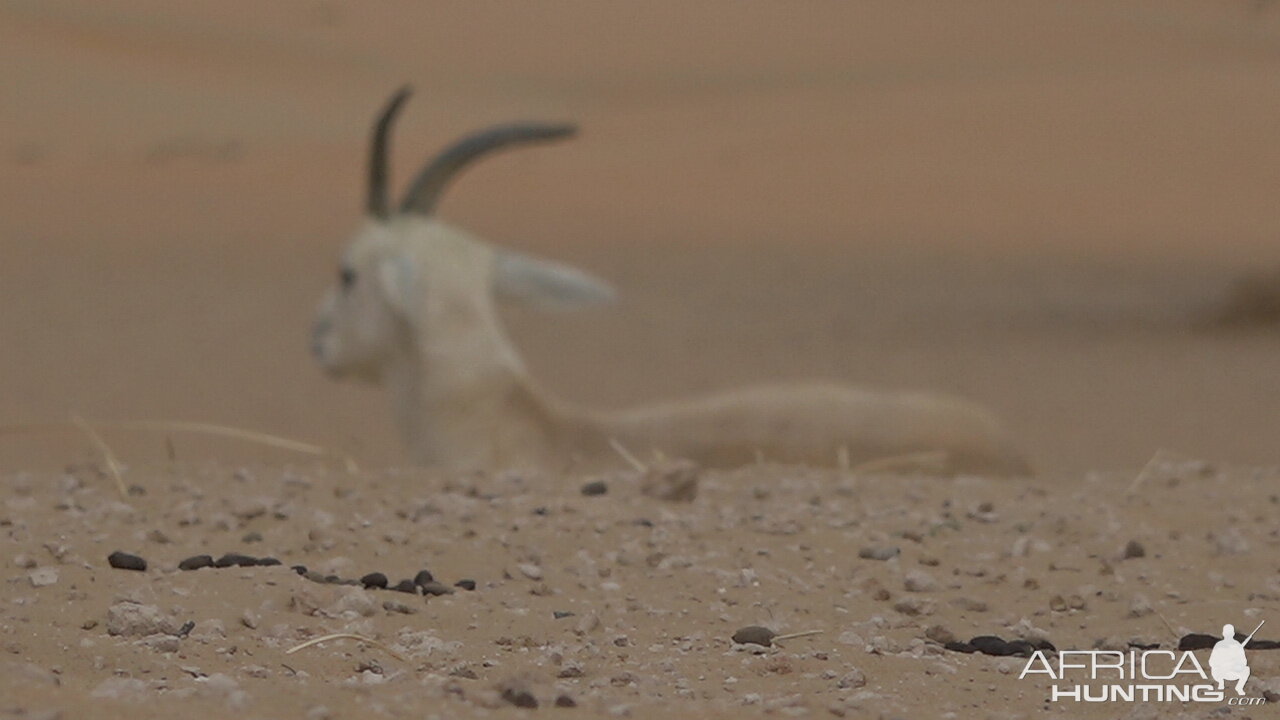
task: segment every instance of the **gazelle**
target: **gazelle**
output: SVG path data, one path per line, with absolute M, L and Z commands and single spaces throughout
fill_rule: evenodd
M 496 304 L 500 300 L 572 307 L 610 300 L 614 294 L 607 284 L 575 269 L 498 248 L 434 218 L 434 209 L 448 182 L 468 163 L 495 150 L 569 137 L 575 130 L 572 125 L 527 123 L 494 127 L 459 140 L 422 169 L 394 211 L 387 196 L 389 130 L 410 92 L 405 88 L 392 97 L 378 117 L 372 133 L 368 172 L 367 217 L 343 254 L 337 284 L 326 293 L 313 329 L 313 354 L 327 372 L 383 385 L 391 396 L 395 420 L 415 462 L 454 469 L 540 468 L 559 469 L 617 463 L 619 445 L 640 454 L 656 452 L 722 468 L 758 460 L 831 465 L 925 452 L 940 455 L 944 473 L 1024 474 L 1029 468 L 998 421 L 987 410 L 959 398 L 920 392 L 889 392 L 822 383 L 761 386 L 616 412 L 593 411 L 554 397 L 534 382 L 499 321 Z

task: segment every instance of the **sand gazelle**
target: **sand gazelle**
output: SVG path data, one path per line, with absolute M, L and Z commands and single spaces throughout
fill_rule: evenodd
M 942 453 L 945 471 L 1022 475 L 1028 467 L 997 420 L 986 410 L 966 401 L 937 394 L 877 391 L 820 383 L 764 386 L 616 412 L 596 412 L 561 400 L 544 391 L 530 376 L 499 321 L 497 299 L 568 307 L 611 299 L 607 284 L 575 269 L 499 249 L 433 217 L 433 211 L 447 182 L 471 160 L 501 148 L 568 137 L 574 131 L 570 125 L 512 124 L 478 132 L 448 148 L 420 171 L 394 213 L 387 202 L 388 131 L 409 93 L 402 89 L 386 104 L 373 129 L 369 162 L 367 219 L 343 253 L 338 284 L 327 292 L 313 330 L 313 353 L 321 365 L 333 376 L 351 376 L 383 385 L 391 395 L 395 419 L 415 462 L 452 469 L 561 468 L 618 463 L 615 446 L 645 455 L 655 451 L 723 468 L 758 460 L 831 465 L 926 451 Z

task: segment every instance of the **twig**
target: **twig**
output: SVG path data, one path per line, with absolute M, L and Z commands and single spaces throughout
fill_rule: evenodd
M 408 662 L 407 658 L 388 646 L 376 640 L 352 633 L 335 633 L 311 639 L 286 650 L 284 654 L 292 654 L 300 650 L 334 639 L 351 639 L 366 643 L 382 649 L 395 658 L 403 662 Z
M 639 473 L 648 473 L 649 467 L 638 459 L 631 453 L 615 438 L 610 437 L 608 441 L 612 449 L 616 452 Z
M 78 414 L 72 413 L 70 417 L 72 423 L 83 431 L 102 457 L 108 473 L 112 478 L 122 499 L 127 499 L 127 489 L 122 478 L 122 468 L 110 448 L 96 431 Z
M 351 456 L 322 446 L 260 432 L 213 424 L 182 421 L 142 420 L 129 421 L 94 422 L 97 427 L 104 428 L 164 432 L 175 431 L 218 436 L 250 442 L 295 452 L 334 458 L 342 461 L 347 472 L 357 475 L 359 467 Z M 27 423 L 0 426 L 0 435 L 21 433 L 52 432 L 66 429 L 67 425 L 60 423 Z M 73 426 L 84 430 L 83 420 L 77 422 L 73 416 Z
M 791 639 L 821 634 L 824 630 L 817 629 L 774 636 L 770 641 L 775 643 Z

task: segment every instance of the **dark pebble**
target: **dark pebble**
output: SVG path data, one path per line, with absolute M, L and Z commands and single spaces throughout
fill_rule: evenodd
M 501 695 L 504 700 L 517 707 L 526 708 L 538 708 L 538 702 L 531 692 L 525 689 L 507 688 L 502 691 Z
M 1005 640 L 995 636 L 976 636 L 970 640 L 969 644 L 978 652 L 989 655 L 996 656 L 1006 656 L 1014 654 Z
M 372 572 L 360 578 L 360 583 L 366 588 L 370 588 L 385 589 L 388 584 L 388 579 L 385 574 L 378 572 Z
M 1123 552 L 1123 559 L 1142 558 L 1146 556 L 1146 551 L 1144 546 L 1136 540 L 1130 540 L 1126 545 Z
M 323 576 L 323 582 L 329 584 L 340 584 L 344 581 L 341 577 L 335 574 L 331 574 Z
M 291 569 L 300 575 L 306 575 L 309 569 L 304 565 L 300 564 L 291 566 Z
M 967 642 L 951 641 L 944 645 L 945 649 L 950 651 L 971 654 L 977 652 L 977 649 Z
M 397 591 L 412 594 L 419 594 L 419 586 L 415 584 L 412 580 L 406 579 L 401 581 L 390 589 Z
M 186 638 L 195 627 L 195 621 L 186 621 L 174 635 L 179 638 Z
M 603 481 L 597 480 L 598 481 L 588 482 L 581 487 L 581 493 L 585 496 L 597 496 L 606 494 L 608 490 L 607 484 Z
M 733 642 L 741 644 L 755 644 L 767 647 L 771 647 L 773 639 L 776 635 L 772 630 L 761 626 L 748 626 L 738 630 L 732 637 Z
M 568 708 L 578 707 L 576 702 L 570 695 L 562 694 L 557 696 L 555 703 L 555 707 Z
M 476 581 L 469 579 L 463 579 L 455 582 L 455 587 L 458 587 L 468 591 L 474 591 L 476 588 Z
M 413 583 L 421 587 L 436 580 L 430 571 L 424 569 L 416 574 L 413 579 Z
M 139 571 L 145 571 L 147 568 L 147 562 L 142 558 L 138 556 L 120 551 L 115 551 L 109 555 L 107 559 L 110 566 L 117 569 L 121 569 Z
M 554 619 L 563 619 L 569 617 L 575 616 L 575 613 L 567 611 L 553 611 L 553 615 Z
M 209 555 L 197 555 L 185 559 L 179 563 L 178 568 L 183 571 L 189 571 L 214 566 L 214 559 Z
M 236 566 L 243 567 L 248 567 L 256 564 L 257 559 L 253 557 L 237 553 L 226 553 L 214 562 L 214 566 L 218 568 L 224 568 Z
M 259 559 L 255 562 L 257 566 L 277 566 L 282 565 L 281 561 L 273 557 L 264 557 Z

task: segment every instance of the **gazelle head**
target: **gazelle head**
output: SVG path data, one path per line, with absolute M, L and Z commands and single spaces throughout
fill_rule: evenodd
M 393 95 L 376 120 L 370 143 L 366 219 L 343 253 L 336 284 L 326 292 L 312 330 L 312 354 L 329 374 L 381 383 L 391 362 L 412 356 L 421 364 L 425 357 L 464 353 L 477 336 L 502 336 L 493 306 L 493 297 L 556 307 L 570 307 L 610 300 L 614 294 L 607 284 L 573 268 L 498 249 L 432 218 L 443 191 L 458 171 L 477 158 L 501 148 L 565 138 L 575 133 L 573 125 L 526 123 L 497 126 L 463 138 L 428 163 L 414 179 L 400 204 L 393 210 L 387 197 L 389 129 L 410 93 L 406 87 Z

